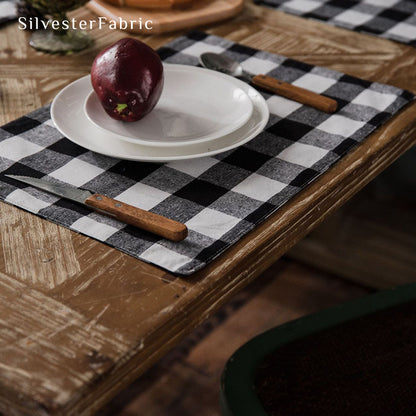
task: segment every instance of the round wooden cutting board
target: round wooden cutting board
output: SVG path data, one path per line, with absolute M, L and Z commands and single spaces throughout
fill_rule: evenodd
M 100 0 L 91 0 L 87 5 L 88 8 L 98 15 L 116 23 L 118 29 L 125 30 L 132 33 L 152 34 L 168 32 L 183 29 L 188 29 L 207 24 L 212 23 L 230 18 L 238 14 L 243 8 L 244 0 L 196 0 L 187 8 L 163 10 L 158 10 L 142 9 L 127 7 L 117 7 Z M 151 21 L 147 26 L 152 29 L 146 28 L 145 23 Z

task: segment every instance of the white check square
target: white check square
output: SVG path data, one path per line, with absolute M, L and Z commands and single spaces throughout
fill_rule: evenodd
M 169 270 L 177 270 L 191 261 L 192 259 L 184 255 L 178 253 L 158 244 L 154 244 L 146 250 L 141 254 L 141 258 L 146 261 L 154 263 Z
M 280 182 L 255 173 L 254 173 L 248 177 L 231 190 L 233 191 L 242 194 L 254 199 L 259 200 L 264 202 L 268 200 L 287 186 L 286 184 Z
M 287 99 L 281 96 L 276 95 L 272 95 L 268 100 L 267 98 L 267 103 L 270 113 L 274 114 L 282 118 L 285 118 L 291 114 L 298 109 L 301 108 L 303 104 L 297 102 L 292 100 Z
M 49 203 L 38 199 L 21 189 L 17 189 L 8 195 L 4 200 L 9 203 L 14 205 L 19 206 L 33 213 L 38 213 L 42 209 L 52 205 Z
M 60 168 L 49 174 L 50 176 L 77 187 L 81 186 L 93 179 L 105 171 L 98 167 L 83 161 L 75 158 Z
M 210 209 L 211 208 L 206 208 L 196 215 L 190 220 L 186 224 L 189 229 L 196 231 L 201 234 L 208 236 L 214 239 L 220 239 L 224 234 L 230 230 L 239 223 L 239 219 L 224 213 Z
M 49 119 L 42 124 L 49 126 L 56 128 L 55 124 L 52 119 Z
M 187 160 L 182 160 L 178 161 L 170 162 L 167 166 L 176 170 L 180 171 L 193 177 L 197 177 L 199 176 L 213 166 L 218 163 L 218 160 L 208 157 L 200 158 L 196 160 L 191 161 Z
M 251 57 L 242 62 L 242 64 L 243 68 L 250 73 L 255 74 L 265 74 L 271 71 L 277 67 L 278 67 L 278 64 L 265 60 L 254 57 Z
M 320 2 L 309 0 L 292 0 L 285 3 L 284 2 L 284 7 L 292 10 L 295 11 L 303 13 L 307 13 L 312 11 L 322 6 L 322 3 Z
M 100 241 L 104 241 L 120 230 L 116 228 L 103 223 L 98 222 L 88 217 L 82 217 L 76 221 L 71 225 L 71 229 L 83 233 L 85 233 L 94 238 Z
M 293 82 L 293 85 L 318 93 L 321 93 L 325 91 L 333 85 L 337 83 L 337 80 L 310 73 L 307 73 Z
M 34 154 L 42 150 L 43 148 L 36 144 L 30 142 L 18 136 L 15 136 L 0 142 L 0 156 L 9 160 L 18 161 L 26 157 Z
M 279 159 L 302 166 L 306 167 L 310 167 L 323 158 L 328 152 L 328 150 L 316 147 L 311 145 L 295 142 L 282 151 L 277 157 Z
M 368 14 L 359 12 L 354 10 L 346 10 L 338 15 L 334 18 L 334 22 L 336 22 L 340 23 L 340 22 L 348 24 L 350 26 L 355 27 L 359 26 L 372 19 L 372 16 Z
M 364 122 L 353 120 L 344 116 L 340 115 L 333 115 L 318 126 L 316 127 L 320 130 L 322 130 L 328 133 L 335 134 L 345 137 L 349 137 L 366 124 Z
M 203 42 L 197 42 L 187 48 L 184 49 L 180 52 L 183 54 L 187 54 L 192 56 L 199 57 L 203 53 L 209 52 L 216 53 L 220 53 L 224 52 L 224 48 L 217 45 L 213 45 Z
M 0 2 L 0 16 L 9 16 L 11 17 L 16 15 L 16 3 L 12 1 L 4 1 Z
M 149 210 L 170 196 L 170 194 L 156 188 L 146 185 L 142 183 L 137 183 L 118 195 L 116 199 L 117 199 L 123 202 L 145 210 Z
M 378 110 L 383 111 L 391 105 L 395 101 L 397 97 L 392 94 L 387 94 L 381 93 L 367 89 L 366 89 L 357 96 L 352 102 L 353 104 L 357 104 L 372 107 Z
M 401 0 L 364 0 L 363 3 L 381 7 L 382 8 L 386 8 L 386 9 L 391 7 L 398 3 Z
M 416 26 L 403 22 L 397 24 L 393 27 L 386 31 L 386 34 L 392 35 L 396 35 L 397 36 L 405 39 L 412 40 L 416 39 Z

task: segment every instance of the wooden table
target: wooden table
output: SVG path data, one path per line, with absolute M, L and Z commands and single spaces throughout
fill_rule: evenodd
M 413 144 L 416 139 L 416 103 L 412 103 L 274 215 L 207 267 L 189 278 L 179 278 L 97 242 L 5 204 L 0 204 L 1 259 L 0 268 L 0 410 L 7 415 L 84 415 L 92 413 L 148 368 L 238 291 L 267 268 L 325 218 L 340 206 Z M 234 20 L 202 29 L 211 33 L 255 47 L 371 80 L 387 83 L 416 92 L 416 49 L 381 39 L 340 29 L 255 6 L 248 0 L 244 12 Z M 108 30 L 94 31 L 95 47 L 81 53 L 68 56 L 49 56 L 34 51 L 28 45 L 28 34 L 19 30 L 16 23 L 0 28 L 0 120 L 2 124 L 50 102 L 63 86 L 88 73 L 94 56 L 105 46 L 122 37 L 124 33 Z M 181 33 L 144 38 L 156 49 Z M 87 18 L 92 15 L 85 9 L 79 9 L 73 16 Z

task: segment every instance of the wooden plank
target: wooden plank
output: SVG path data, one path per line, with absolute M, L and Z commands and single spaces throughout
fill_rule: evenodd
M 14 207 L 1 207 L 8 219 L 0 221 L 1 246 L 0 269 L 4 288 L 0 317 L 5 320 L 5 332 L 15 347 L 6 349 L 0 359 L 1 365 L 11 363 L 15 373 L 0 379 L 0 404 L 6 413 L 12 404 L 18 414 L 43 414 L 87 415 L 92 413 L 147 369 L 237 292 L 257 276 L 408 148 L 416 138 L 416 107 L 413 103 L 283 208 L 205 269 L 188 279 L 178 278 L 156 267 L 146 264 L 84 236 L 46 224 L 42 220 Z M 244 12 L 232 21 L 209 28 L 210 32 L 255 47 L 339 70 L 361 77 L 402 85 L 412 72 L 416 51 L 410 47 L 286 15 L 253 5 L 247 0 Z M 44 55 L 27 47 L 28 35 L 12 24 L 1 29 L 1 35 L 6 36 L 8 49 L 0 60 L 0 80 L 6 85 L 0 112 L 0 122 L 5 122 L 49 102 L 64 84 L 88 73 L 93 59 L 100 49 L 126 35 L 120 32 L 107 29 L 92 31 L 96 41 L 91 49 L 70 56 Z M 86 357 L 93 345 L 98 354 L 110 357 L 111 365 L 103 365 L 96 377 Z M 177 34 L 141 37 L 155 49 L 176 37 Z M 37 366 L 34 351 L 40 351 L 45 342 L 53 361 Z M 72 15 L 78 18 L 94 18 L 84 7 Z M 392 62 L 396 62 L 404 71 L 384 72 Z M 51 249 L 56 237 L 65 252 L 60 254 Z M 43 384 L 31 389 L 31 381 L 43 378 Z M 416 92 L 416 80 L 410 80 L 408 88 Z M 34 361 L 32 368 L 24 366 L 26 358 Z M 29 254 L 24 260 L 21 241 Z M 53 344 L 44 334 L 55 334 Z M 33 344 L 18 341 L 35 339 Z M 54 258 L 49 263 L 44 263 L 45 258 Z M 10 243 L 18 250 L 12 253 Z
M 220 416 L 218 394 L 221 374 L 227 360 L 238 348 L 254 336 L 275 326 L 297 318 L 364 295 L 369 292 L 365 288 L 343 281 L 323 272 L 298 265 L 291 261 L 282 260 L 276 263 L 251 284 L 234 297 L 203 325 L 186 338 L 165 357 L 141 378 L 137 380 L 100 411 L 98 416 L 132 416 L 136 415 L 169 416 L 197 415 L 202 416 Z
M 33 216 L 27 216 L 22 219 L 10 205 L 0 204 L 0 215 L 3 220 L 4 229 L 1 234 L 4 262 L 4 271 L 18 280 L 26 281 L 30 284 L 39 288 L 52 289 L 79 273 L 81 270 L 73 249 L 70 231 L 49 222 L 39 221 Z M 16 227 L 28 232 L 17 233 L 13 231 Z
M 24 395 L 34 415 L 44 413 L 46 407 L 52 412 L 71 399 L 75 390 L 91 382 L 114 365 L 123 355 L 129 345 L 123 336 L 99 324 L 99 315 L 92 321 L 64 305 L 4 274 L 0 274 L 0 349 L 2 359 L 0 363 L 0 385 L 9 386 L 18 386 L 20 394 Z M 0 407 L 7 413 L 7 408 L 1 400 L 5 397 L 0 394 Z M 58 376 L 63 371 L 62 362 L 66 362 L 65 377 Z

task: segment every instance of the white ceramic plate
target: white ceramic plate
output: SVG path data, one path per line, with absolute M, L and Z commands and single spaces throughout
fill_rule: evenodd
M 91 90 L 90 76 L 85 76 L 64 88 L 54 99 L 51 109 L 51 117 L 57 129 L 71 141 L 94 152 L 121 159 L 138 161 L 164 163 L 170 161 L 192 159 L 214 155 L 240 146 L 248 142 L 263 130 L 269 118 L 269 110 L 263 97 L 253 88 L 239 80 L 232 80 L 247 93 L 253 104 L 253 112 L 247 123 L 234 132 L 215 140 L 177 147 L 155 147 L 127 142 L 119 139 L 115 134 L 99 128 L 89 121 L 82 106 Z
M 232 78 L 211 70 L 184 65 L 164 64 L 164 88 L 159 101 L 153 110 L 142 119 L 136 122 L 126 122 L 115 120 L 108 115 L 103 108 L 96 93 L 92 90 L 85 102 L 85 111 L 87 116 L 95 125 L 108 131 L 117 134 L 120 139 L 135 143 L 156 146 L 182 146 L 206 141 L 223 136 L 236 130 L 246 123 L 252 114 L 253 108 L 252 102 L 244 90 L 239 86 L 232 82 Z

